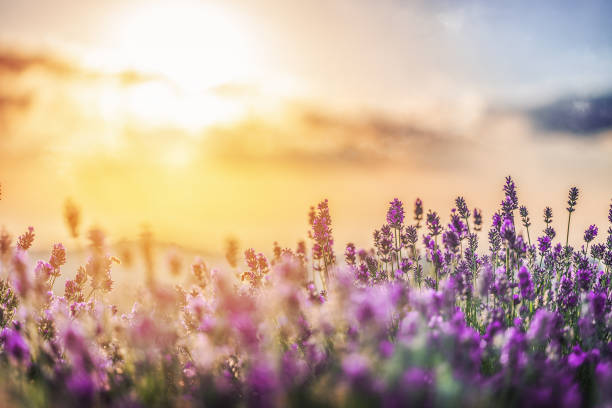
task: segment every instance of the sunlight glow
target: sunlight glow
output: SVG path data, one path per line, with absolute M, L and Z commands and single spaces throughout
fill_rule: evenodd
M 244 79 L 249 73 L 253 57 L 246 33 L 241 29 L 242 25 L 221 9 L 206 4 L 190 3 L 170 3 L 139 7 L 126 13 L 119 21 L 116 33 L 117 58 L 120 63 L 148 72 L 154 72 L 165 76 L 185 89 L 201 91 L 218 84 Z

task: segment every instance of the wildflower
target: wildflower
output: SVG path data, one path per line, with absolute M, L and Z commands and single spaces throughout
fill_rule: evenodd
M 604 315 L 606 311 L 606 296 L 605 292 L 596 291 L 598 292 L 592 292 L 589 294 L 589 298 L 591 309 L 596 320 L 601 320 Z
M 577 187 L 572 187 L 569 192 L 568 197 L 568 205 L 567 209 L 568 213 L 568 224 L 566 238 L 566 243 L 565 245 L 567 248 L 569 240 L 569 236 L 571 217 L 572 213 L 575 211 L 575 207 L 577 203 L 577 200 L 579 195 L 579 191 Z
M 356 251 L 355 246 L 353 243 L 349 243 L 346 245 L 345 256 L 345 260 L 348 265 L 354 266 L 356 262 Z
M 591 247 L 591 253 L 592 257 L 596 259 L 601 260 L 604 258 L 606 250 L 606 245 L 602 243 L 600 244 L 596 244 Z
M 64 246 L 60 243 L 54 245 L 50 259 L 49 264 L 57 271 L 60 267 L 66 263 L 66 252 Z
M 18 237 L 17 244 L 17 248 L 23 250 L 28 250 L 31 246 L 33 242 L 35 236 L 34 231 L 34 229 L 31 225 L 26 232 L 20 236 Z
M 415 226 L 410 225 L 405 228 L 404 233 L 402 236 L 402 241 L 404 245 L 408 247 L 409 246 L 414 247 L 418 240 L 418 236 L 417 229 Z
M 583 291 L 587 291 L 590 288 L 593 276 L 593 274 L 591 270 L 587 268 L 585 269 L 581 269 L 577 271 L 576 276 L 577 274 L 578 285 Z
M 482 227 L 482 212 L 480 209 L 474 208 L 473 212 L 474 226 L 475 231 L 481 231 Z
M 512 370 L 519 370 L 526 366 L 527 362 L 527 355 L 525 351 L 526 345 L 525 336 L 520 331 L 515 328 L 510 328 L 507 333 L 507 338 L 501 352 L 500 361 L 502 365 Z
M 404 210 L 402 202 L 396 198 L 390 202 L 390 206 L 388 210 L 386 218 L 389 225 L 393 228 L 398 229 L 402 227 L 404 219 Z
M 547 226 L 551 223 L 552 223 L 553 213 L 551 208 L 547 206 L 544 210 L 544 221 Z
M 460 239 L 458 235 L 454 229 L 448 229 L 442 234 L 442 239 L 443 243 L 448 250 L 453 253 L 457 252 L 460 245 Z
M 415 202 L 414 215 L 414 220 L 417 221 L 416 229 L 420 228 L 420 222 L 423 218 L 423 204 L 420 198 L 417 198 Z
M 577 203 L 577 200 L 579 195 L 579 191 L 577 187 L 573 187 L 569 190 L 568 199 L 568 207 L 567 209 L 570 213 L 575 211 L 575 207 Z
M 505 184 L 503 188 L 506 198 L 510 204 L 507 209 L 510 211 L 505 215 L 511 214 L 512 211 L 518 209 L 518 199 L 516 191 L 516 187 L 514 182 L 511 177 L 507 175 Z
M 525 206 L 521 206 L 519 210 L 519 211 L 523 225 L 524 226 L 527 228 L 531 225 L 530 220 L 528 215 L 528 211 L 526 207 Z
M 538 248 L 542 256 L 551 249 L 551 239 L 547 236 L 543 236 L 538 238 Z
M 533 284 L 529 272 L 525 266 L 520 266 L 518 274 L 519 283 L 519 287 L 521 294 L 521 298 L 528 300 L 532 300 L 534 295 Z
M 182 266 L 182 260 L 180 256 L 176 250 L 173 250 L 168 253 L 168 257 L 167 259 L 168 265 L 171 275 L 176 276 L 180 274 Z
M 95 390 L 95 384 L 89 373 L 88 373 L 83 370 L 79 370 L 71 374 L 66 383 L 66 387 L 71 394 L 78 402 L 84 406 L 90 406 L 93 401 Z
M 30 360 L 30 350 L 27 344 L 17 329 L 5 328 L 0 332 L 0 342 L 2 342 L 5 350 L 10 358 L 17 363 L 25 363 Z
M 455 201 L 459 215 L 464 219 L 466 220 L 470 217 L 470 212 L 468 208 L 464 198 L 462 197 L 457 197 Z
M 584 236 L 584 240 L 587 244 L 591 242 L 597 235 L 598 233 L 598 229 L 596 225 L 590 225 L 585 231 Z
M 427 218 L 426 223 L 431 235 L 435 237 L 441 233 L 442 229 L 441 225 L 440 224 L 440 219 L 437 213 L 430 210 L 427 215 Z
M 503 223 L 500 229 L 500 236 L 509 243 L 513 245 L 515 238 L 515 233 L 514 224 L 512 218 L 508 216 L 506 216 L 503 221 Z
M 71 236 L 76 239 L 79 234 L 79 228 L 81 216 L 79 207 L 71 200 L 73 199 L 68 198 L 65 203 L 64 208 L 64 217 L 69 230 Z
M 82 288 L 75 280 L 67 280 L 65 284 L 65 289 L 64 296 L 68 301 L 73 302 L 81 302 L 84 300 L 83 296 L 81 292 Z
M 348 380 L 354 383 L 362 383 L 366 381 L 368 377 L 369 369 L 370 364 L 366 358 L 358 354 L 351 354 L 344 358 L 342 365 L 342 369 L 344 374 Z
M 335 262 L 335 256 L 333 252 L 333 245 L 334 241 L 332 236 L 331 219 L 329 211 L 328 200 L 326 199 L 319 203 L 316 212 L 312 206 L 309 216 L 311 227 L 311 231 L 309 231 L 309 237 L 314 240 L 315 244 L 313 247 L 313 259 L 319 261 L 323 261 L 323 265 L 318 265 L 318 268 L 324 272 L 323 281 L 327 282 L 329 275 L 329 269 Z
M 549 236 L 550 240 L 553 240 L 555 238 L 556 234 L 556 232 L 553 227 L 549 226 L 547 226 L 544 231 L 544 232 L 548 238 Z
M 238 254 L 239 248 L 238 239 L 231 237 L 226 240 L 226 247 L 225 256 L 228 263 L 232 268 L 236 268 L 238 261 Z
M 11 250 L 11 243 L 12 239 L 11 237 L 4 227 L 2 227 L 2 231 L 0 233 L 0 258 L 4 259 L 4 258 L 8 257 Z
M 27 255 L 25 251 L 17 250 L 13 255 L 12 260 L 12 264 L 14 272 L 14 279 L 15 287 L 19 294 L 25 297 L 31 289 L 32 285 L 32 281 L 29 270 L 28 266 Z

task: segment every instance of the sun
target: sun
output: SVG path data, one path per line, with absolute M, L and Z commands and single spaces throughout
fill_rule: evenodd
M 148 126 L 177 126 L 194 133 L 209 125 L 234 121 L 246 114 L 249 108 L 243 100 L 233 100 L 218 94 L 214 90 L 226 84 L 242 84 L 254 81 L 256 62 L 255 48 L 242 20 L 236 15 L 218 5 L 189 1 L 163 2 L 131 3 L 114 18 L 107 34 L 109 46 L 91 58 L 95 61 L 103 61 L 103 65 L 115 71 L 129 70 L 145 74 L 150 80 L 140 83 L 118 86 L 106 92 L 100 107 L 106 119 L 122 119 L 126 114 Z
M 183 2 L 150 3 L 127 10 L 118 20 L 115 33 L 117 56 L 123 64 L 142 70 L 159 74 L 169 78 L 184 89 L 203 90 L 219 84 L 243 80 L 250 75 L 255 56 L 252 52 L 253 48 L 242 21 L 228 11 L 204 2 Z

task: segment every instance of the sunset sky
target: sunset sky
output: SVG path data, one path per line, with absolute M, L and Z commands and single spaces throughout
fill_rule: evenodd
M 135 239 L 143 223 L 149 224 L 160 239 L 208 251 L 220 251 L 228 234 L 239 237 L 242 244 L 269 251 L 274 240 L 287 247 L 306 236 L 308 207 L 328 197 L 339 250 L 348 240 L 368 246 L 373 228 L 381 227 L 389 200 L 398 197 L 410 205 L 418 195 L 427 207 L 441 212 L 446 221 L 455 196 L 464 195 L 469 205 L 483 208 L 487 223 L 502 198 L 503 177 L 511 173 L 517 181 L 519 197 L 532 213 L 536 230 L 541 228 L 541 213 L 546 204 L 553 207 L 558 232 L 566 226 L 565 202 L 568 188 L 575 184 L 583 190 L 576 214 L 576 239 L 588 224 L 604 222 L 612 192 L 612 8 L 610 1 L 304 1 L 12 1 L 0 0 L 0 222 L 16 236 L 30 224 L 37 228 L 39 248 L 68 237 L 62 221 L 62 205 L 69 196 L 83 208 L 84 226 L 101 225 L 113 239 Z

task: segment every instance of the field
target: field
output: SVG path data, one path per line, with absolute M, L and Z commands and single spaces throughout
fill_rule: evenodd
M 351 243 L 334 242 L 333 204 L 325 200 L 309 210 L 308 242 L 297 242 L 293 248 L 238 249 L 237 240 L 227 241 L 226 259 L 214 268 L 207 266 L 208 259 L 198 258 L 184 274 L 187 255 L 177 250 L 160 262 L 154 261 L 155 241 L 145 230 L 136 248 L 110 245 L 100 228 L 87 231 L 88 256 L 79 267 L 70 263 L 61 242 L 48 249 L 51 257 L 35 262 L 27 257 L 37 232 L 32 227 L 14 239 L 4 230 L 0 239 L 2 267 L 0 286 L 0 398 L 3 406 L 61 407 L 106 406 L 130 407 L 197 406 L 564 406 L 609 406 L 612 402 L 612 203 L 609 208 L 609 225 L 589 226 L 580 242 L 569 242 L 573 212 L 579 211 L 582 198 L 575 186 L 569 190 L 566 213 L 554 215 L 555 224 L 568 227 L 555 232 L 551 208 L 543 209 L 544 231 L 533 230 L 531 220 L 542 213 L 521 206 L 514 181 L 508 176 L 499 195 L 502 203 L 490 219 L 483 219 L 482 212 L 458 196 L 445 226 L 436 212 L 426 210 L 419 198 L 411 207 L 396 199 L 390 202 L 382 227 L 373 232 L 371 248 L 357 248 Z M 113 274 L 120 262 L 134 263 L 145 280 L 131 288 L 114 283 Z M 67 203 L 65 215 L 70 232 L 78 236 L 79 208 Z M 162 268 L 168 268 L 173 280 L 159 279 Z

